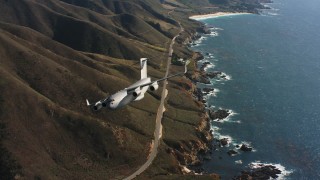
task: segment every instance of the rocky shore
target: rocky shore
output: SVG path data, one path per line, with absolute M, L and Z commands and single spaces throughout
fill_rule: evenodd
M 276 166 L 272 165 L 270 165 L 258 164 L 258 167 L 252 168 L 251 169 L 242 171 L 240 175 L 233 178 L 234 180 L 253 179 L 265 180 L 274 179 L 278 179 L 282 172 Z
M 193 95 L 196 101 L 201 102 L 203 109 L 203 116 L 206 117 L 206 126 L 210 127 L 210 122 L 213 121 L 219 122 L 224 120 L 228 118 L 232 114 L 232 110 L 222 109 L 216 109 L 208 107 L 205 96 L 215 91 L 215 89 L 211 87 L 198 88 L 197 83 L 207 84 L 211 84 L 210 79 L 221 80 L 228 80 L 226 74 L 220 71 L 207 72 L 206 68 L 211 62 L 206 62 L 198 63 L 203 60 L 204 60 L 205 56 L 204 55 L 199 52 L 195 52 L 193 58 L 195 65 L 196 69 L 193 74 L 188 74 L 188 78 L 193 82 L 194 86 L 196 86 L 195 90 L 193 91 Z M 210 132 L 211 138 L 210 144 L 207 145 L 210 149 L 204 152 L 202 151 L 198 155 L 200 160 L 211 160 L 211 155 L 215 149 L 216 150 L 222 147 L 230 147 L 231 138 L 223 138 L 219 139 L 219 137 L 213 137 L 213 132 L 209 128 L 205 129 Z M 242 152 L 251 152 L 253 149 L 249 144 L 242 143 L 235 145 L 234 149 L 229 149 L 226 153 L 230 156 L 234 156 Z M 193 169 L 197 172 L 202 172 L 201 163 L 202 162 L 198 162 L 190 165 L 189 167 Z M 206 56 L 211 56 L 208 52 Z
M 185 174 L 202 174 L 203 170 L 201 167 L 203 160 L 209 160 L 212 153 L 213 145 L 212 147 L 213 135 L 210 129 L 210 117 L 205 107 L 205 101 L 203 97 L 202 89 L 197 88 L 197 83 L 200 82 L 210 84 L 210 81 L 206 75 L 203 69 L 199 69 L 197 66 L 197 62 L 203 59 L 204 57 L 200 52 L 194 52 L 191 58 L 193 65 L 191 66 L 196 67 L 193 71 L 186 74 L 187 77 L 190 81 L 189 86 L 186 90 L 190 93 L 191 96 L 198 106 L 201 112 L 199 115 L 200 119 L 199 123 L 196 128 L 197 135 L 199 139 L 195 141 L 186 142 L 177 144 L 175 148 L 167 149 L 167 152 L 174 155 L 179 162 L 180 166 L 181 172 Z M 201 37 L 196 34 L 192 34 L 192 37 L 189 37 L 190 40 L 195 40 Z M 213 178 L 219 179 L 219 176 L 215 174 L 211 174 Z M 206 89 L 204 93 L 208 93 L 213 89 Z M 205 29 L 200 29 L 202 33 L 208 31 Z
M 210 124 L 212 117 L 211 118 L 213 112 L 208 111 L 206 107 L 206 101 L 204 96 L 215 90 L 212 88 L 205 88 L 201 89 L 197 87 L 197 83 L 210 84 L 210 78 L 215 78 L 222 74 L 222 72 L 206 73 L 205 70 L 206 66 L 210 64 L 209 62 L 205 63 L 200 67 L 197 66 L 198 62 L 204 59 L 204 56 L 199 52 L 194 52 L 192 58 L 193 67 L 195 67 L 191 73 L 190 72 L 186 74 L 187 78 L 191 81 L 191 85 L 190 89 L 188 89 L 194 100 L 198 104 L 201 111 L 201 119 L 199 124 L 197 128 L 198 134 L 200 141 L 196 142 L 191 142 L 189 147 L 190 151 L 185 150 L 183 147 L 178 147 L 178 151 L 174 152 L 177 158 L 182 166 L 187 168 L 189 171 L 184 170 L 184 174 L 185 173 L 203 174 L 202 162 L 206 160 L 211 160 L 211 155 L 214 150 L 213 141 L 214 139 Z M 189 39 L 195 40 L 202 37 L 196 34 L 195 34 Z M 208 29 L 203 26 L 200 32 L 204 33 L 208 33 Z M 219 116 L 220 111 L 216 113 Z M 214 174 L 216 178 L 219 175 Z
M 225 119 L 229 117 L 232 112 L 228 110 L 224 109 L 214 109 L 207 107 L 206 100 L 205 96 L 215 91 L 215 89 L 210 87 L 198 88 L 197 83 L 207 84 L 211 84 L 210 79 L 221 80 L 228 80 L 226 74 L 220 71 L 206 72 L 206 69 L 211 63 L 207 61 L 200 63 L 197 62 L 204 60 L 204 55 L 199 52 L 195 52 L 193 56 L 194 64 L 196 68 L 193 73 L 186 74 L 187 76 L 192 82 L 194 87 L 192 93 L 195 101 L 200 102 L 202 109 L 202 121 L 198 131 L 202 133 L 201 140 L 206 143 L 203 149 L 193 152 L 193 155 L 196 155 L 196 161 L 191 161 L 191 163 L 187 163 L 187 167 L 195 173 L 204 173 L 204 169 L 202 167 L 202 162 L 205 161 L 211 160 L 211 154 L 214 153 L 213 151 L 221 147 L 229 147 L 230 145 L 231 139 L 227 138 L 222 138 L 214 137 L 212 131 L 210 127 L 210 122 L 214 120 L 218 122 Z M 239 176 L 235 176 L 234 179 L 264 179 L 277 178 L 281 172 L 277 167 L 270 165 L 262 166 L 262 165 L 257 168 L 252 168 L 248 170 L 243 170 Z M 250 145 L 245 143 L 241 143 L 236 145 L 232 145 L 233 148 L 229 149 L 226 153 L 230 156 L 235 156 L 242 153 L 252 152 L 254 148 Z M 196 38 L 201 38 L 201 36 L 197 35 Z M 240 162 L 235 162 L 242 164 L 241 159 Z

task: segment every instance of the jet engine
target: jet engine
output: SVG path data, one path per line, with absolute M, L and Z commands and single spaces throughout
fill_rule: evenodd
M 156 82 L 154 82 L 154 83 L 150 85 L 149 89 L 152 91 L 156 91 L 159 87 L 158 83 Z
M 102 107 L 107 107 L 108 103 L 107 105 L 107 102 L 103 102 L 102 105 Z
M 103 108 L 104 106 L 104 108 L 109 106 L 110 102 L 114 101 L 112 98 L 111 100 L 109 96 L 107 99 L 106 99 L 101 102 L 102 106 Z
M 102 107 L 102 105 L 100 101 L 98 102 L 94 105 L 92 107 L 93 110 L 96 111 L 100 110 Z
M 138 97 L 141 93 L 141 92 L 140 88 L 135 89 L 132 93 L 132 94 L 134 97 Z

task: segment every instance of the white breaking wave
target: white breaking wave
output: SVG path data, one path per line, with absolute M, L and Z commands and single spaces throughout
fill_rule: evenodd
M 220 31 L 224 30 L 224 29 L 217 27 L 213 27 L 209 29 L 212 30 L 220 30 Z
M 222 119 L 215 119 L 212 121 L 222 123 L 228 122 L 235 123 L 235 122 L 238 123 L 238 121 L 231 121 L 231 118 L 236 115 L 238 114 L 232 110 L 227 110 L 227 111 L 229 114 L 226 118 Z
M 202 42 L 208 38 L 204 36 L 201 36 L 200 38 L 192 42 L 194 43 L 191 43 L 191 46 L 194 47 L 201 45 L 202 45 Z
M 232 78 L 232 76 L 227 74 L 223 72 L 222 73 L 220 76 L 220 77 L 224 77 L 222 78 L 226 80 L 231 80 Z
M 207 72 L 208 69 L 214 69 L 215 67 L 215 63 L 214 65 L 211 61 L 210 62 L 208 57 L 205 57 L 205 58 L 199 61 L 197 62 L 199 63 L 197 63 L 199 67 L 203 67 L 204 66 L 203 70 Z M 212 56 L 214 55 L 209 55 L 209 57 Z M 207 64 L 204 64 L 205 63 Z
M 217 27 L 212 27 L 211 29 L 210 27 L 210 32 L 209 36 L 214 37 L 215 37 L 219 36 L 219 32 L 217 31 L 221 31 L 224 29 Z
M 242 160 L 238 160 L 234 162 L 236 163 L 234 164 L 241 164 L 239 165 L 243 164 Z
M 216 126 L 211 126 L 210 129 L 211 130 L 213 131 L 213 134 L 215 130 L 216 131 L 220 130 L 220 128 Z
M 267 12 L 267 15 L 274 16 L 278 16 L 279 14 L 275 12 Z
M 232 79 L 231 75 L 225 74 L 227 73 L 222 73 L 222 75 L 225 75 L 225 79 L 227 80 L 231 80 Z
M 262 3 L 262 5 L 266 8 L 271 8 L 266 10 L 276 11 L 279 11 L 280 9 L 275 8 L 269 5 L 269 3 Z
M 214 90 L 210 91 L 204 96 L 205 100 L 206 100 L 210 97 L 212 97 L 210 96 L 216 97 L 218 92 L 220 92 L 220 90 L 215 88 Z
M 209 35 L 212 37 L 216 37 L 219 36 L 219 33 L 216 31 L 211 31 Z
M 234 141 L 232 137 L 228 135 L 222 135 L 218 132 L 214 133 L 213 134 L 214 138 L 218 140 L 225 139 L 227 139 L 228 144 L 225 146 L 223 147 L 230 147 L 231 144 L 233 144 L 233 140 Z
M 264 4 L 263 3 L 264 7 L 269 8 L 271 9 L 268 9 L 262 10 L 262 15 L 265 16 L 278 16 L 279 14 L 278 12 L 281 10 L 279 9 L 274 8 L 268 4 Z
M 214 69 L 215 67 L 215 65 L 214 64 L 210 62 L 210 64 L 207 64 L 205 68 L 204 67 L 204 71 L 207 71 L 209 69 Z
M 201 65 L 206 62 L 210 62 L 205 58 L 198 61 L 199 66 L 200 65 Z
M 277 180 L 285 180 L 287 176 L 288 176 L 293 173 L 293 170 L 286 170 L 286 168 L 280 164 L 264 163 L 259 162 L 261 161 L 256 161 L 254 162 L 249 164 L 249 167 L 252 169 L 256 169 L 261 168 L 265 166 L 272 166 L 277 167 L 275 168 L 281 171 L 281 174 L 279 174 Z
M 239 143 L 235 141 L 231 144 L 235 147 L 237 148 L 235 149 L 238 149 L 239 150 L 243 144 L 248 146 L 253 149 L 252 150 L 251 152 L 256 152 L 258 151 L 254 148 L 253 147 L 251 142 L 246 141 L 242 141 Z M 236 146 L 238 145 L 239 147 Z
M 219 82 L 224 81 L 228 81 L 232 80 L 232 76 L 225 73 L 225 72 L 221 72 L 223 73 L 217 75 L 217 78 L 213 78 L 212 81 L 214 82 L 215 81 Z

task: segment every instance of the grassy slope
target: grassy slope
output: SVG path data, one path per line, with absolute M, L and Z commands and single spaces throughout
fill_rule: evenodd
M 46 35 L 61 43 L 65 44 L 74 49 L 89 52 L 104 54 L 114 57 L 130 59 L 136 59 L 142 56 L 159 54 L 158 51 L 148 47 L 147 44 L 163 47 L 167 42 L 170 39 L 159 33 L 158 31 L 148 24 L 148 21 L 155 22 L 159 20 L 151 14 L 147 12 L 142 13 L 142 16 L 151 17 L 146 21 L 140 17 L 127 14 L 125 11 L 115 15 L 108 15 L 100 14 L 91 10 L 72 5 L 67 4 L 54 0 L 47 2 L 36 2 L 24 0 L 15 0 L 7 2 L 2 1 L 1 4 L 0 20 L 6 22 L 29 27 Z M 136 34 L 129 30 L 136 28 L 141 34 Z M 168 23 L 163 23 L 170 28 L 174 28 L 174 26 Z M 137 11 L 142 7 L 131 7 Z M 127 19 L 127 21 L 118 22 L 122 19 Z M 133 26 L 128 26 L 129 23 Z M 147 31 L 149 33 L 142 33 Z
M 140 73 L 137 61 L 139 57 L 150 57 L 149 75 L 157 78 L 162 77 L 165 65 L 164 61 L 169 40 L 178 30 L 176 24 L 167 17 L 165 10 L 147 9 L 141 12 L 137 10 L 155 6 L 155 2 L 138 1 L 134 3 L 126 1 L 115 1 L 113 5 L 107 4 L 103 6 L 97 4 L 90 8 L 64 3 L 54 0 L 50 0 L 45 3 L 41 1 L 0 1 L 0 64 L 0 78 L 6 83 L 1 90 L 1 109 L 3 113 L 1 117 L 1 123 L 5 125 L 5 130 L 8 134 L 7 138 L 2 140 L 3 145 L 22 168 L 20 173 L 15 172 L 16 168 L 12 165 L 12 175 L 18 174 L 29 179 L 35 178 L 52 179 L 94 179 L 122 177 L 128 174 L 145 161 L 153 135 L 155 114 L 159 103 L 159 92 L 146 95 L 144 101 L 134 103 L 117 111 L 102 111 L 98 113 L 93 113 L 85 106 L 84 99 L 96 100 L 127 86 L 139 78 Z M 127 8 L 131 10 L 127 12 L 120 12 Z M 173 157 L 168 161 L 174 161 Z
M 146 155 L 146 146 L 151 141 L 153 122 L 147 117 L 154 118 L 154 114 L 150 114 L 143 109 L 128 107 L 117 113 L 105 111 L 94 115 L 88 110 L 83 101 L 85 97 L 98 98 L 102 97 L 108 92 L 112 92 L 118 88 L 127 86 L 130 82 L 113 75 L 98 71 L 82 63 L 90 63 L 90 59 L 66 47 L 59 48 L 64 50 L 65 54 L 77 53 L 78 57 L 62 57 L 32 43 L 28 42 L 5 31 L 1 31 L 0 37 L 1 45 L 1 75 L 7 83 L 2 92 L 3 100 L 2 106 L 4 114 L 0 120 L 8 126 L 9 137 L 5 144 L 14 155 L 23 168 L 23 174 L 27 177 L 38 176 L 46 178 L 53 177 L 62 178 L 79 177 L 86 178 L 107 177 L 115 174 L 104 170 L 124 164 L 128 166 L 122 170 L 129 169 L 143 162 Z M 146 96 L 151 105 L 149 110 L 156 111 L 156 99 L 150 96 Z M 127 65 L 126 69 L 131 69 L 133 74 L 139 75 L 138 69 Z M 136 121 L 137 126 L 127 127 L 132 118 Z M 143 129 L 139 127 L 142 123 L 150 129 Z M 110 68 L 114 73 L 122 74 L 120 72 Z M 109 68 L 102 67 L 107 73 Z M 33 39 L 41 38 L 36 35 Z M 88 172 L 79 173 L 84 170 Z M 142 155 L 137 153 L 142 151 Z M 108 65 L 113 63 L 104 64 Z

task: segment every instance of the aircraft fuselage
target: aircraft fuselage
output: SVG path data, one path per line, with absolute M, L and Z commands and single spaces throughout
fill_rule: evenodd
M 187 72 L 187 66 L 189 62 L 188 60 L 185 64 L 185 71 L 183 72 L 168 76 L 165 77 L 151 82 L 151 78 L 147 76 L 147 58 L 142 58 L 140 59 L 141 75 L 141 79 L 136 82 L 130 86 L 104 99 L 100 100 L 95 103 L 91 104 L 90 103 L 87 98 L 86 102 L 87 106 L 90 106 L 93 111 L 97 111 L 104 107 L 106 107 L 113 110 L 114 109 L 120 108 L 128 104 L 133 101 L 138 101 L 144 98 L 144 96 L 147 90 L 150 89 L 150 91 L 156 91 L 159 87 L 159 82 L 163 81 L 170 78 L 177 76 L 181 76 Z
M 110 101 L 107 105 L 108 108 L 112 109 L 116 109 L 124 106 L 128 104 L 133 101 L 137 101 L 143 99 L 144 95 L 148 89 L 149 87 L 150 86 L 146 86 L 141 88 L 139 87 L 134 90 L 134 91 L 129 92 L 125 89 L 128 89 L 134 87 L 151 82 L 151 79 L 149 78 L 145 78 L 138 81 L 127 88 L 117 92 L 109 97 L 108 100 Z

